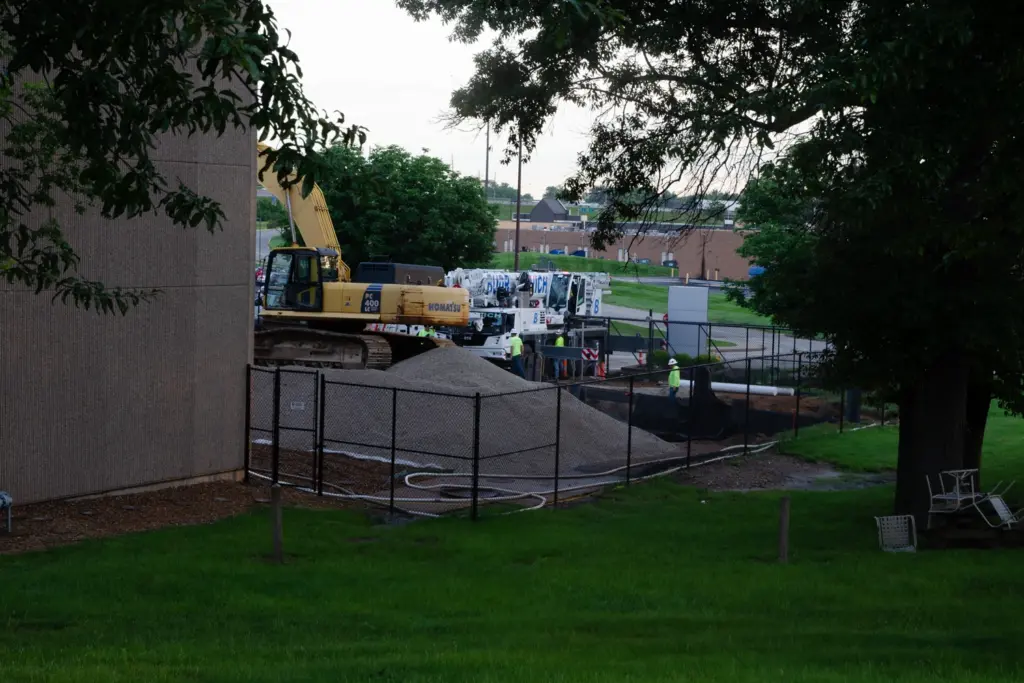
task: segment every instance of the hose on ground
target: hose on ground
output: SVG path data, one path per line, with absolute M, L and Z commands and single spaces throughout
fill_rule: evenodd
M 478 496 L 483 492 L 488 503 L 536 499 L 535 503 L 524 508 L 503 513 L 511 514 L 542 509 L 548 505 L 555 493 L 555 488 L 527 491 L 504 488 L 487 483 L 480 484 L 480 480 L 553 480 L 552 475 L 531 475 L 489 474 L 480 472 L 476 475 Z M 472 473 L 413 472 L 404 475 L 402 481 L 408 488 L 429 493 L 440 490 L 473 491 Z M 605 480 L 559 487 L 556 492 L 560 495 L 576 491 L 587 491 L 624 482 L 623 478 L 607 479 L 633 467 L 648 467 L 679 462 L 682 458 L 677 456 L 619 466 L 597 473 L 567 475 L 563 478 L 575 481 L 601 479 Z M 360 494 L 345 488 L 324 482 L 324 486 L 340 492 L 324 491 L 323 495 L 337 499 L 360 500 L 376 504 L 407 503 L 430 504 L 451 503 L 452 497 L 396 497 L 392 499 L 390 495 Z M 697 467 L 744 455 L 743 451 L 732 453 L 745 447 L 740 444 L 726 447 L 696 462 L 691 462 L 691 467 Z M 639 482 L 674 473 L 687 468 L 682 463 L 651 474 L 630 478 L 629 482 Z M 293 473 L 279 471 L 279 483 L 304 492 L 317 494 L 316 490 L 309 486 L 281 480 L 281 476 L 298 479 L 305 478 Z M 751 456 L 765 451 L 778 444 L 778 440 L 747 447 L 746 453 Z M 447 482 L 436 484 L 419 483 L 420 479 L 441 478 L 461 480 L 470 479 L 466 484 Z M 441 515 L 396 506 L 397 510 L 410 515 L 436 517 Z M 266 470 L 251 469 L 249 473 L 261 479 L 272 481 Z

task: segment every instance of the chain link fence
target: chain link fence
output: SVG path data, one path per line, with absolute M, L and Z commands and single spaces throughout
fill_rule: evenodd
M 819 423 L 838 423 L 841 430 L 852 409 L 846 392 L 827 385 L 819 369 L 820 353 L 795 353 L 652 369 L 641 368 L 612 377 L 589 377 L 568 382 L 536 383 L 526 390 L 505 393 L 466 391 L 437 392 L 340 381 L 338 373 L 303 370 L 251 368 L 246 475 L 325 496 L 364 501 L 397 512 L 435 516 L 458 511 L 476 519 L 485 505 L 520 510 L 552 506 L 608 486 L 665 474 L 726 455 L 756 454 Z

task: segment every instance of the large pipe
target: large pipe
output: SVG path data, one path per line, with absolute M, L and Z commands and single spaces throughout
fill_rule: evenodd
M 794 396 L 795 392 L 793 388 L 761 385 L 752 385 L 749 386 L 750 394 L 754 395 L 777 396 Z M 726 393 L 747 393 L 748 385 L 740 383 L 711 382 L 710 387 L 712 391 Z M 681 380 L 681 390 L 684 385 L 689 392 L 691 382 L 687 380 Z

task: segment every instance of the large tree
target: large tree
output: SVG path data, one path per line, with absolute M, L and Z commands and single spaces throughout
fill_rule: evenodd
M 446 270 L 464 266 L 484 266 L 492 259 L 497 210 L 487 202 L 478 178 L 459 175 L 440 159 L 424 154 L 415 156 L 397 146 L 373 148 L 367 157 L 350 147 L 337 146 L 323 154 L 326 169 L 319 179 L 346 261 L 353 267 L 361 261 L 384 258 L 394 261 L 442 266 Z M 287 238 L 287 226 L 281 235 Z
M 508 132 L 507 157 L 522 143 L 528 152 L 560 101 L 589 105 L 600 113 L 574 176 L 565 183 L 570 197 L 596 186 L 608 187 L 611 202 L 600 218 L 597 243 L 617 237 L 619 219 L 642 215 L 646 207 L 621 198 L 638 189 L 653 203 L 668 188 L 689 182 L 698 196 L 724 177 L 743 178 L 768 160 L 776 162 L 771 176 L 815 212 L 805 231 L 790 234 L 815 267 L 803 273 L 771 260 L 766 276 L 775 278 L 780 299 L 763 310 L 804 332 L 824 332 L 834 348 L 828 363 L 835 372 L 893 390 L 902 406 L 896 510 L 922 515 L 927 506 L 925 475 L 976 461 L 987 406 L 993 392 L 1016 408 L 1021 394 L 1021 284 L 1021 163 L 1024 140 L 1024 41 L 997 4 L 950 0 L 783 0 L 584 0 L 499 4 L 478 0 L 398 0 L 418 19 L 435 13 L 454 24 L 457 37 L 471 41 L 490 28 L 501 37 L 476 59 L 477 74 L 451 97 L 456 118 L 481 120 Z
M 297 57 L 280 34 L 272 11 L 261 0 L 154 0 L 139 4 L 123 0 L 62 0 L 57 7 L 30 0 L 12 0 L 0 8 L 0 115 L 5 129 L 0 144 L 6 162 L 0 170 L 0 278 L 51 293 L 53 298 L 101 311 L 126 311 L 155 292 L 111 289 L 77 275 L 78 258 L 55 217 L 40 220 L 62 195 L 73 197 L 78 211 L 95 204 L 106 218 L 162 212 L 183 228 L 219 229 L 224 216 L 218 203 L 161 171 L 150 156 L 161 135 L 222 134 L 229 128 L 255 128 L 261 140 L 272 138 L 276 149 L 261 158 L 261 167 L 289 185 L 288 176 L 296 170 L 308 191 L 321 166 L 317 153 L 329 143 L 361 141 L 366 133 L 359 127 L 343 128 L 344 118 L 319 112 L 302 92 Z

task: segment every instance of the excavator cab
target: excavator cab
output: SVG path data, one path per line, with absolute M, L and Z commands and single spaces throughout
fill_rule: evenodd
M 307 311 L 320 312 L 323 307 L 323 282 L 337 281 L 337 252 L 331 249 L 282 248 L 271 251 L 266 272 L 264 303 L 267 310 Z

